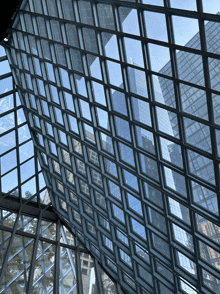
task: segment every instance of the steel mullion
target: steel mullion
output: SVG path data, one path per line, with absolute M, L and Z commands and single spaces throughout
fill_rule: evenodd
M 5 61 L 7 60 L 7 56 L 5 55 L 1 57 L 0 58 L 0 62 Z
M 35 268 L 35 264 L 37 255 L 37 252 L 39 240 L 40 229 L 41 227 L 42 211 L 40 211 L 40 213 L 37 226 L 35 236 L 36 234 L 36 238 L 34 244 L 32 256 L 31 260 L 30 271 L 27 286 L 27 294 L 31 294 L 33 281 Z
M 20 109 L 24 109 L 23 108 L 22 106 L 17 106 L 19 107 L 16 107 L 12 109 L 6 111 L 0 114 L 0 118 L 4 116 L 14 112 Z M 0 98 L 1 99 L 6 97 L 11 94 L 13 95 L 15 92 L 14 90 L 12 93 L 8 92 L 6 92 L 7 94 L 7 96 L 4 96 Z M 4 132 L 4 134 L 5 134 L 9 131 L 5 131 L 7 132 Z M 9 130 L 10 131 L 14 128 L 12 128 Z
M 39 175 L 40 174 L 38 170 L 38 162 L 36 154 L 37 154 L 36 148 L 37 147 L 33 146 L 34 158 L 35 171 L 36 181 L 36 192 L 38 207 L 41 207 L 41 203 L 39 189 L 40 191 Z
M 5 98 L 9 95 L 13 94 L 14 92 L 13 88 L 12 90 L 9 91 L 0 95 L 0 99 Z M 17 89 L 15 89 L 15 92 L 17 92 Z M 7 58 L 8 62 L 9 62 L 9 61 Z M 5 111 L 4 113 L 6 113 Z M 0 75 L 0 77 L 1 77 L 1 76 Z M 22 106 L 21 105 L 21 107 L 22 107 Z M 1 115 L 2 115 L 2 114 L 1 113 Z
M 60 236 L 60 220 L 59 218 L 56 224 L 56 244 L 55 257 L 54 274 L 54 279 L 53 294 L 59 294 L 59 290 L 60 276 Z
M 26 262 L 25 247 L 24 236 L 20 237 L 22 238 L 22 248 L 23 246 L 22 251 L 22 255 L 23 261 L 24 267 L 23 265 L 24 269 L 24 279 L 25 289 L 27 285 L 28 280 L 27 282 L 28 272 L 28 268 L 26 268 L 26 264 L 27 260 Z M 22 218 L 22 224 L 23 222 L 23 216 Z M 33 238 L 32 241 L 34 242 Z M 23 224 L 22 225 L 23 227 Z
M 9 77 L 12 77 L 12 73 L 10 72 L 5 74 L 0 75 L 0 80 L 3 80 Z M 14 94 L 14 89 L 10 91 L 13 91 Z
M 84 293 L 83 290 L 83 284 L 81 268 L 81 263 L 80 256 L 79 245 L 80 245 L 78 240 L 76 238 L 76 243 L 79 243 L 75 245 L 77 245 L 77 247 L 75 252 L 76 256 L 76 269 L 77 277 L 76 275 L 77 279 L 77 292 L 78 294 L 82 294 Z

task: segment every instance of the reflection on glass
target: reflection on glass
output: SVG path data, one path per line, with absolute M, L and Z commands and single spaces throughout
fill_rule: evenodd
M 121 143 L 119 143 L 119 147 L 120 155 L 121 159 L 127 163 L 135 167 L 134 157 L 132 148 L 129 147 Z
M 220 262 L 219 260 L 220 256 L 220 252 L 215 250 L 201 241 L 199 241 L 199 250 L 201 258 L 205 260 L 206 262 L 218 270 L 219 270 L 220 266 Z
M 174 86 L 173 81 L 168 79 L 164 77 L 160 77 L 155 75 L 152 75 L 152 80 L 154 91 L 154 97 L 156 101 L 160 103 L 168 106 L 174 108 L 176 108 L 176 102 L 175 97 Z
M 43 292 L 53 289 L 54 279 L 54 270 L 55 250 L 55 246 L 51 244 L 41 241 L 39 241 L 37 251 L 37 258 L 35 264 L 35 268 L 34 272 L 32 294 L 39 293 L 38 291 Z
M 173 190 L 185 197 L 187 197 L 186 185 L 185 181 L 185 177 L 179 173 L 169 168 L 164 166 L 164 171 L 166 183 L 167 187 L 168 187 Z
M 194 84 L 199 85 L 204 87 L 205 86 L 204 77 L 203 64 L 201 55 L 196 54 L 183 51 L 179 51 L 177 55 L 177 61 L 179 78 L 187 82 L 192 82 L 192 80 Z M 193 64 L 193 70 L 190 71 L 186 69 L 192 67 Z
M 145 182 L 144 183 L 144 189 L 145 195 L 144 195 L 146 199 L 152 202 L 158 206 L 162 208 L 163 208 L 163 198 L 161 192 L 155 188 Z
M 115 294 L 119 293 L 117 291 L 116 285 L 105 272 L 101 269 L 100 270 L 101 274 L 101 278 L 104 291 L 104 294 Z
M 98 3 L 97 7 L 98 9 L 99 24 L 100 26 L 101 27 L 114 30 L 115 28 L 115 24 L 113 15 L 113 11 L 112 6 L 106 3 Z
M 142 208 L 140 200 L 139 200 L 133 196 L 131 194 L 127 193 L 127 198 L 129 207 L 137 213 L 141 215 L 143 215 Z
M 198 231 L 208 238 L 208 239 L 217 243 L 220 244 L 220 227 L 216 225 L 210 221 L 198 214 L 195 215 L 195 216 L 197 228 Z
M 153 209 L 149 208 L 148 210 L 149 220 L 152 225 L 161 231 L 165 234 L 167 234 L 167 229 L 166 222 L 164 216 L 163 216 L 157 212 Z
M 129 67 L 128 68 L 128 74 L 130 90 L 133 93 L 139 95 L 143 97 L 148 98 L 148 90 L 146 82 L 146 77 L 145 72 L 140 70 Z
M 105 134 L 100 132 L 101 138 L 102 149 L 105 151 L 110 152 L 108 153 L 114 154 L 113 144 L 112 142 L 112 138 L 109 136 Z
M 124 138 L 126 140 L 131 141 L 130 130 L 129 126 L 129 122 L 116 116 L 115 115 L 115 120 L 117 135 L 120 137 Z
M 153 233 L 152 232 L 152 237 L 153 245 L 158 252 L 161 252 L 159 253 L 165 255 L 169 260 L 170 258 L 170 250 L 169 246 L 166 241 L 165 241 L 162 239 L 157 235 Z
M 40 234 L 41 236 L 49 239 L 54 240 L 56 239 L 56 224 L 54 223 L 52 223 L 45 221 L 42 220 L 41 223 Z
M 105 53 L 106 56 L 113 59 L 118 60 L 119 60 L 119 55 L 117 41 L 116 35 L 111 34 L 103 32 L 102 35 L 102 40 L 105 45 L 104 49 Z
M 94 265 L 94 261 L 90 255 L 89 254 L 81 253 L 80 256 L 80 261 L 82 277 L 83 291 L 86 294 L 94 294 L 98 293 L 98 287 L 96 279 L 95 269 Z
M 132 229 L 135 234 L 137 234 L 137 235 L 145 240 L 147 240 L 146 231 L 145 232 L 145 227 L 139 223 L 139 222 L 132 218 L 131 219 Z
M 207 126 L 203 124 L 187 118 L 184 118 L 185 135 L 186 139 L 187 142 L 194 146 L 196 145 L 197 147 L 202 149 L 203 150 L 211 153 L 211 143 L 210 128 Z
M 60 247 L 60 283 L 59 281 L 60 287 L 60 291 L 61 293 L 65 293 L 69 292 L 70 293 L 77 294 L 76 276 L 75 261 L 75 254 L 72 250 L 62 247 Z
M 159 107 L 156 108 L 157 114 L 158 126 L 159 130 L 171 136 L 179 137 L 179 132 L 177 116 L 174 112 L 171 112 Z
M 6 267 L 4 281 L 5 281 L 5 285 L 4 286 L 13 280 L 15 276 L 21 276 L 20 279 L 21 283 L 17 282 L 18 283 L 14 283 L 10 286 L 12 293 L 18 293 L 25 292 L 25 280 L 28 279 L 29 269 L 31 261 L 32 254 L 33 248 L 33 243 L 34 243 L 32 239 L 24 237 L 18 235 L 14 235 L 13 241 L 9 256 Z
M 89 103 L 88 103 L 85 101 L 80 99 L 79 102 L 80 100 L 80 104 L 82 116 L 83 117 L 91 121 L 91 115 L 90 110 Z
M 170 213 L 177 217 L 179 219 L 180 219 L 186 223 L 190 225 L 191 221 L 190 222 L 189 209 L 187 208 L 183 205 L 173 199 L 169 197 L 169 203 Z
M 140 154 L 141 167 L 142 173 L 146 174 L 146 176 L 152 178 L 156 181 L 159 181 L 159 176 L 157 162 L 149 157 L 142 154 Z
M 109 126 L 108 116 L 108 112 L 101 109 L 97 107 L 96 110 L 97 110 L 98 122 L 100 126 L 106 129 L 107 129 L 107 126 Z
M 207 188 L 206 188 L 200 184 L 197 183 L 193 181 L 191 181 L 192 190 L 193 196 L 193 201 L 198 205 L 208 210 L 213 213 L 214 213 L 218 215 L 219 211 L 218 210 L 217 196 L 216 193 Z
M 161 264 L 162 263 L 156 262 L 157 271 L 161 273 L 159 274 L 161 274 L 166 278 L 172 282 L 173 282 L 173 275 L 169 269 Z
M 173 231 L 175 240 L 176 240 L 182 245 L 189 249 L 189 250 L 194 251 L 194 247 L 193 242 L 192 235 L 191 235 L 184 230 L 178 226 L 174 224 L 173 225 Z
M 195 175 L 208 182 L 214 185 L 215 184 L 214 169 L 213 165 L 213 161 L 195 152 L 188 150 L 189 164 L 190 172 Z
M 139 190 L 137 177 L 129 172 L 125 170 L 123 170 L 124 179 L 124 183 L 129 186 L 133 189 L 137 190 L 137 191 Z
M 204 284 L 211 289 L 214 293 L 218 293 L 220 290 L 220 280 L 214 276 L 209 272 L 203 269 L 202 271 L 203 279 Z
M 182 110 L 190 114 L 203 119 L 208 120 L 208 113 L 207 102 L 206 93 L 204 90 L 198 89 L 197 88 L 180 83 L 181 99 Z M 215 103 L 216 107 L 217 107 L 218 103 Z
M 183 168 L 183 164 L 182 159 L 181 149 L 180 145 L 176 144 L 173 142 L 164 138 L 160 137 L 161 149 L 163 159 L 164 159 L 181 168 Z

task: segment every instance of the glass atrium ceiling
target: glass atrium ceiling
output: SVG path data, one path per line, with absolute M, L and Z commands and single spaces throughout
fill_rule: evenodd
M 0 293 L 4 294 L 27 293 L 75 293 L 86 293 L 123 294 L 120 286 L 113 281 L 83 245 L 79 241 L 65 226 L 59 219 L 58 215 L 51 210 L 49 191 L 45 186 L 43 175 L 35 153 L 33 144 L 24 115 L 23 108 L 20 102 L 12 77 L 4 49 L 0 46 L 1 84 L 0 109 L 1 113 L 0 120 L 1 131 L 0 148 L 1 170 L 1 193 L 0 206 L 5 209 L 0 209 Z
M 12 100 L 4 93 L 6 84 L 1 82 L 1 102 L 8 108 L 0 114 L 1 149 L 9 139 L 12 145 L 1 151 L 1 182 L 2 198 L 12 193 L 29 200 L 51 202 L 61 218 L 66 221 L 72 231 L 127 293 L 220 293 L 219 271 L 220 267 L 219 174 L 220 152 L 220 17 L 220 5 L 217 0 L 191 0 L 187 1 L 169 0 L 117 1 L 50 0 L 25 0 L 22 4 L 13 26 L 4 44 L 16 86 Z M 25 143 L 19 141 L 19 128 L 29 125 L 30 136 L 25 139 Z M 19 123 L 17 112 L 24 107 L 25 118 Z M 35 164 L 34 171 L 29 173 L 31 159 Z M 40 186 L 43 181 L 38 176 L 43 173 L 46 186 Z M 19 156 L 18 168 L 15 163 Z M 3 138 L 10 135 L 12 139 Z

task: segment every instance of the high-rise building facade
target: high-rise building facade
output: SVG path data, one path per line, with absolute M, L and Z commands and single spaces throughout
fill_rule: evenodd
M 12 236 L 0 274 L 3 284 L 2 293 L 9 293 L 15 271 L 13 267 L 8 280 L 7 263 L 11 262 L 12 243 L 17 233 L 29 237 L 17 229 L 20 215 L 31 207 L 35 207 L 31 213 L 40 212 L 38 217 L 37 234 L 28 236 L 34 240 L 32 260 L 20 275 L 23 286 L 19 292 L 72 293 L 140 293 L 219 293 L 219 195 L 220 191 L 219 162 L 219 76 L 218 65 L 220 57 L 218 47 L 220 16 L 216 12 L 220 9 L 217 1 L 200 0 L 183 2 L 171 0 L 116 1 L 72 0 L 23 0 L 10 25 L 3 43 L 7 56 L 0 59 L 1 64 L 8 58 L 11 71 L 0 77 L 0 104 L 4 109 L 0 116 L 1 144 L 1 208 L 17 209 L 14 227 L 9 230 L 3 222 L 3 231 L 11 232 Z M 69 247 L 67 240 L 59 240 L 60 229 L 56 229 L 56 240 L 48 241 L 49 237 L 40 233 L 42 214 L 49 223 L 56 215 L 57 228 L 63 222 L 78 241 Z M 9 237 L 3 233 L 2 254 Z M 70 250 L 76 250 L 75 258 L 70 259 Z M 46 256 L 40 272 L 38 258 L 43 260 Z M 61 260 L 68 255 L 69 261 Z M 40 242 L 50 242 L 48 246 Z M 12 200 L 17 199 L 12 207 Z M 56 274 L 53 280 L 52 271 Z
M 213 184 L 215 180 L 213 169 L 213 163 L 203 156 L 202 153 L 211 153 L 211 141 L 210 130 L 206 123 L 209 114 L 205 91 L 188 85 L 180 84 L 181 109 L 183 113 L 183 117 L 185 140 L 186 144 L 197 146 L 202 152 L 200 153 L 188 150 L 190 172 L 201 180 L 193 181 L 192 179 L 190 188 L 193 198 L 193 203 L 198 206 L 214 214 L 218 214 L 218 210 L 217 195 L 213 189 L 209 189 L 203 184 L 209 185 Z M 202 64 L 196 55 L 192 56 L 182 50 L 177 53 L 178 73 L 183 80 L 187 80 L 194 84 L 202 84 Z M 220 232 L 219 228 L 215 228 L 207 219 L 197 215 L 196 218 L 198 230 L 208 237 L 209 239 L 219 243 Z M 205 26 L 205 30 L 207 34 L 206 39 L 209 51 L 214 53 L 219 44 L 217 37 L 220 33 L 220 25 L 210 21 Z M 220 265 L 219 254 L 204 244 L 200 244 L 203 258 L 208 261 L 219 270 Z M 161 77 L 159 78 L 162 99 L 166 105 L 173 107 L 172 94 L 170 90 L 170 84 Z M 213 58 L 209 58 L 209 74 L 212 78 L 212 83 L 211 88 L 218 89 L 218 66 Z M 170 157 L 170 162 L 175 165 L 177 164 L 176 158 L 181 158 L 181 148 L 177 145 L 170 143 L 168 146 Z M 214 123 L 218 124 L 220 100 L 217 94 L 213 92 L 212 97 Z M 205 283 L 210 285 L 211 289 L 217 292 L 219 291 L 219 283 L 206 272 L 204 275 Z M 178 140 L 178 122 L 170 111 L 169 114 L 169 119 L 174 135 Z M 198 32 L 185 46 L 200 49 L 200 38 Z M 167 70 L 171 67 L 170 62 L 160 70 L 160 74 L 167 74 Z M 179 185 L 180 180 L 177 174 L 173 172 L 173 178 L 175 186 Z M 217 150 L 219 149 L 218 131 L 216 140 Z M 198 117 L 202 121 L 197 121 L 194 117 Z

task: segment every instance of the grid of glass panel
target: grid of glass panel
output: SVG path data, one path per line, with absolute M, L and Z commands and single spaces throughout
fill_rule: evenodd
M 0 282 L 0 293 L 6 294 L 23 293 L 33 294 L 42 293 L 58 293 L 62 294 L 67 293 L 71 294 L 88 293 L 118 294 L 123 293 L 119 286 L 112 280 L 89 253 L 58 219 L 53 222 L 42 217 L 42 211 L 37 218 L 21 213 L 21 208 L 18 213 L 0 209 L 0 259 L 1 263 Z
M 199 0 L 182 1 L 174 0 L 113 1 L 59 0 L 30 0 L 23 2 L 10 36 L 5 46 L 22 103 L 26 106 L 28 121 L 48 188 L 53 190 L 52 204 L 68 222 L 75 233 L 115 279 L 130 293 L 219 293 L 220 254 L 219 249 L 219 194 L 220 110 L 219 65 L 220 6 L 217 1 Z
M 27 202 L 30 200 L 40 203 L 50 204 L 49 193 L 45 186 L 45 183 L 42 171 L 36 156 L 36 151 L 34 151 L 34 147 L 24 113 L 23 106 L 21 105 L 19 96 L 14 83 L 4 48 L 0 45 L 0 175 L 1 181 L 0 186 L 1 198 L 11 195 L 22 198 Z

